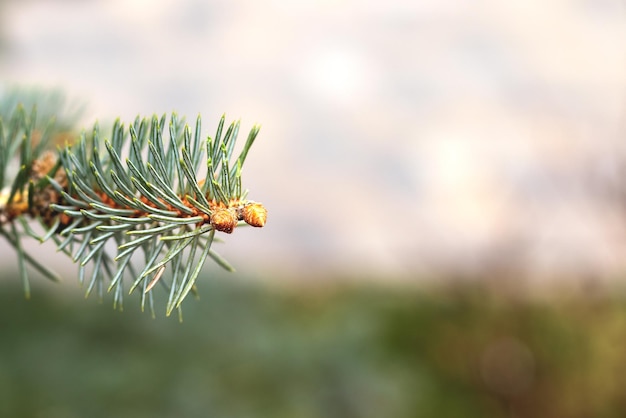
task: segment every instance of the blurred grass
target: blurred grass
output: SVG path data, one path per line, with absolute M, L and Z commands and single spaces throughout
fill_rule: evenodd
M 26 302 L 19 286 L 4 285 L 0 293 L 0 417 L 292 417 L 621 417 L 626 409 L 626 301 L 622 296 L 529 298 L 513 297 L 475 284 L 432 290 L 349 285 L 321 288 L 275 288 L 228 278 L 203 281 L 201 300 L 187 302 L 182 325 L 174 318 L 152 318 L 135 308 L 135 299 L 130 298 L 123 313 L 113 311 L 109 304 L 51 292 L 37 292 Z

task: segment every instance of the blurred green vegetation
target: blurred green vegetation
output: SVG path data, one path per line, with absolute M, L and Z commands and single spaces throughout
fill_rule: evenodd
M 512 296 L 477 285 L 453 286 L 446 289 L 388 288 L 376 285 L 280 288 L 229 277 L 202 280 L 201 300 L 186 304 L 184 322 L 140 313 L 130 297 L 124 313 L 113 311 L 107 301 L 101 305 L 91 299 L 35 289 L 32 300 L 26 301 L 16 281 L 7 276 L 0 294 L 0 417 L 286 417 L 621 417 L 626 409 L 626 393 L 623 384 L 626 374 L 626 300 L 621 296 L 523 298 Z

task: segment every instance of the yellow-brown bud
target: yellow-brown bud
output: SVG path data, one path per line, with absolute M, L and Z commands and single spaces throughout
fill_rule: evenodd
M 267 218 L 267 211 L 263 205 L 259 203 L 249 203 L 243 207 L 242 212 L 242 216 L 244 221 L 248 224 L 255 227 L 262 227 L 265 225 Z
M 232 233 L 238 221 L 236 213 L 233 209 L 225 208 L 217 208 L 212 212 L 210 222 L 214 229 L 219 231 L 228 233 Z

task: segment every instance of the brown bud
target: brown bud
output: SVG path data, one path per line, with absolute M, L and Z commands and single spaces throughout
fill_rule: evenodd
M 39 158 L 33 161 L 32 166 L 31 175 L 31 179 L 37 181 L 46 176 L 53 167 L 56 162 L 56 157 L 51 151 L 47 151 L 42 154 Z
M 243 220 L 248 224 L 255 227 L 262 227 L 265 225 L 267 217 L 267 211 L 262 204 L 258 203 L 249 203 L 243 207 L 242 214 Z
M 238 222 L 237 218 L 236 213 L 233 209 L 223 208 L 217 208 L 212 212 L 210 222 L 214 229 L 231 234 Z

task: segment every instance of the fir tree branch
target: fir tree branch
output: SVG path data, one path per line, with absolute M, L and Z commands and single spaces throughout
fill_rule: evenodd
M 17 250 L 20 272 L 27 295 L 29 287 L 25 264 L 29 264 L 50 279 L 57 279 L 56 275 L 24 252 L 20 237 L 27 234 L 44 242 L 52 238 L 58 249 L 78 263 L 79 282 L 87 284 L 86 295 L 95 292 L 102 298 L 106 292 L 113 293 L 114 307 L 122 309 L 125 286 L 131 293 L 139 291 L 142 309 L 147 304 L 153 312 L 153 292 L 159 283 L 168 293 L 166 315 L 180 308 L 187 295 L 195 290 L 196 281 L 208 257 L 227 270 L 233 269 L 212 247 L 217 232 L 231 233 L 240 221 L 259 228 L 265 224 L 267 213 L 262 205 L 245 199 L 247 192 L 241 188 L 242 165 L 259 131 L 258 125 L 253 127 L 238 157 L 232 157 L 240 125 L 239 121 L 231 123 L 223 136 L 225 117 L 220 118 L 215 137 L 202 140 L 201 119 L 198 115 L 193 131 L 176 114 L 148 119 L 136 118 L 128 128 L 118 120 L 114 124 L 109 138 L 104 138 L 97 123 L 89 136 L 83 132 L 75 142 L 58 149 L 56 155 L 50 151 L 55 131 L 53 124 L 38 132 L 35 109 L 29 115 L 19 106 L 7 123 L 0 119 L 0 184 L 3 188 L 0 197 L 0 233 Z M 26 217 L 37 219 L 44 228 L 43 234 L 35 233 L 26 221 Z M 137 272 L 132 261 L 139 252 L 143 254 L 143 267 Z M 205 178 L 199 179 L 198 170 L 205 171 Z M 163 136 L 168 121 L 168 139 Z M 202 160 L 206 161 L 206 169 L 200 169 Z

